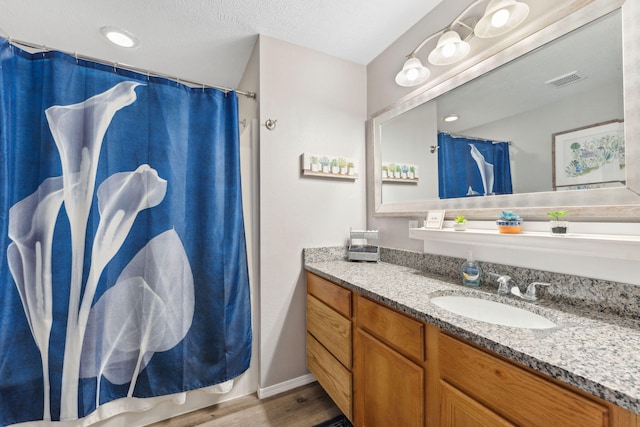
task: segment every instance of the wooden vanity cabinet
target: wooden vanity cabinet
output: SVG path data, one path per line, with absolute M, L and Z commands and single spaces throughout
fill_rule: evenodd
M 351 420 L 353 407 L 352 398 L 352 347 L 353 343 L 352 334 L 352 292 L 346 289 L 314 274 L 307 273 L 307 307 L 306 314 L 307 332 L 306 336 L 307 348 L 306 353 L 307 367 L 342 412 Z
M 640 416 L 507 359 L 442 331 L 438 328 L 307 272 L 307 366 L 341 410 L 356 427 L 396 426 L 401 427 L 474 427 L 519 426 L 640 427 Z
M 419 321 L 358 295 L 356 299 L 356 325 L 354 341 L 354 424 L 358 427 L 394 426 L 421 427 L 425 426 L 425 371 L 423 366 L 425 358 L 425 324 Z
M 608 402 L 600 400 L 576 389 L 563 385 L 475 346 L 441 332 L 439 342 L 439 365 L 440 425 L 444 427 L 463 426 L 540 426 L 593 427 L 636 426 L 637 416 Z

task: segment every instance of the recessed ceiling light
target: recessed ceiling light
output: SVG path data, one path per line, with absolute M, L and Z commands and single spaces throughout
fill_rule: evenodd
M 139 44 L 136 37 L 130 33 L 124 30 L 114 27 L 110 26 L 106 26 L 99 29 L 104 37 L 112 43 L 118 46 L 127 48 L 131 48 L 135 47 Z
M 443 118 L 443 121 L 446 122 L 451 122 L 455 121 L 459 119 L 459 116 L 455 114 L 451 114 Z

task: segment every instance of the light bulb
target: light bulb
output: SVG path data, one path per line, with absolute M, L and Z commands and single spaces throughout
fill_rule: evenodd
M 436 48 L 430 53 L 428 58 L 429 62 L 435 65 L 446 65 L 454 63 L 465 57 L 470 52 L 470 47 L 468 43 L 461 40 L 460 35 L 456 32 L 451 30 L 443 33 L 438 40 Z
M 502 27 L 509 21 L 510 15 L 509 11 L 506 9 L 500 9 L 492 15 L 491 21 L 491 25 L 496 28 L 500 28 Z
M 484 38 L 491 38 L 503 35 L 519 26 L 527 18 L 529 11 L 529 6 L 521 1 L 513 0 L 490 0 L 483 16 L 477 23 L 474 28 L 474 32 L 477 37 Z
M 430 73 L 428 69 L 422 65 L 421 61 L 412 54 L 405 62 L 401 71 L 396 76 L 395 80 L 398 85 L 405 87 L 409 87 L 414 86 L 423 82 L 428 78 Z
M 443 57 L 449 58 L 453 56 L 454 55 L 456 51 L 456 47 L 454 43 L 448 43 L 441 47 L 442 48 L 441 52 Z

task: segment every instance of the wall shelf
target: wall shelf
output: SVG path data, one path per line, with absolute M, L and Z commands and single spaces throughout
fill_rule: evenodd
M 302 175 L 305 176 L 317 177 L 330 178 L 348 180 L 355 180 L 358 178 L 358 174 L 349 175 L 347 174 L 341 174 L 318 172 L 314 172 L 310 170 L 302 170 Z
M 382 178 L 382 182 L 387 183 L 401 183 L 416 184 L 420 181 L 419 180 L 418 178 Z
M 415 239 L 450 243 L 476 245 L 512 249 L 525 247 L 531 249 L 555 254 L 581 255 L 599 258 L 631 260 L 640 261 L 640 236 L 633 235 L 587 234 L 569 233 L 562 235 L 556 235 L 548 231 L 524 231 L 520 234 L 501 234 L 495 229 L 468 229 L 464 231 L 455 231 L 451 228 L 435 229 L 409 228 L 409 237 Z
M 325 178 L 348 180 L 356 180 L 358 177 L 357 160 L 340 156 L 303 153 L 300 156 L 302 176 Z

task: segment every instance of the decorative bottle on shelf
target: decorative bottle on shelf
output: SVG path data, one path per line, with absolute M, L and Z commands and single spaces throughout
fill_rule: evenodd
M 482 274 L 481 266 L 474 260 L 471 252 L 469 252 L 468 259 L 462 265 L 462 270 L 463 284 L 467 286 L 472 286 L 476 287 L 479 286 Z

